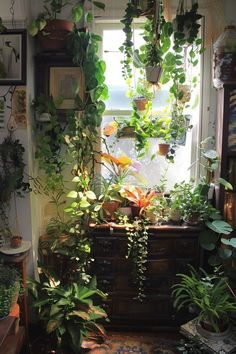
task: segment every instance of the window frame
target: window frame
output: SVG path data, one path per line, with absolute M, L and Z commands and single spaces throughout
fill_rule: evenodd
M 198 162 L 200 158 L 200 152 L 199 148 L 200 142 L 209 136 L 210 129 L 209 128 L 210 120 L 209 116 L 211 97 L 211 84 L 209 85 L 212 81 L 211 74 L 211 70 L 206 70 L 210 67 L 212 53 L 211 48 L 207 48 L 200 56 L 200 71 L 199 94 L 199 111 L 198 124 L 193 127 L 191 131 L 192 137 L 192 146 L 190 159 L 191 161 L 190 178 L 194 178 L 197 181 L 200 177 L 200 167 Z M 122 23 L 118 19 L 114 20 L 97 20 L 95 23 L 95 32 L 103 38 L 103 30 L 116 29 L 122 29 L 123 27 Z M 123 110 L 118 109 L 114 110 L 105 110 L 104 116 L 129 115 L 132 111 L 132 109 L 128 110 Z M 205 16 L 203 15 L 201 22 L 202 39 L 204 38 L 205 28 Z M 144 19 L 136 19 L 136 20 L 133 24 L 133 28 L 139 28 L 140 24 L 144 23 Z M 103 55 L 103 41 L 99 48 L 99 55 L 102 59 Z M 203 45 L 204 48 L 204 42 Z

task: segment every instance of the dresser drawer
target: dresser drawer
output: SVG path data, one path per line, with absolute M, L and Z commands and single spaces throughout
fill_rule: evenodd
M 174 267 L 173 261 L 170 259 L 166 259 L 168 260 L 148 260 L 147 263 L 147 275 L 161 275 L 163 274 L 168 275 L 173 273 Z
M 150 258 L 167 258 L 172 257 L 174 256 L 173 251 L 173 240 L 167 239 L 156 239 L 154 240 L 150 240 L 148 243 L 148 253 Z
M 156 295 L 166 295 L 170 294 L 170 287 L 172 283 L 172 278 L 165 276 L 158 276 L 160 277 L 154 276 L 148 276 L 144 283 L 145 289 L 145 294 Z M 134 283 L 132 276 L 129 277 L 124 275 L 123 276 L 119 275 L 115 278 L 115 283 L 114 290 L 117 293 L 125 294 L 130 294 L 130 296 L 135 297 L 137 294 L 137 287 Z
M 116 316 L 116 315 L 121 316 L 125 319 L 139 319 L 141 320 L 168 317 L 170 316 L 172 309 L 171 305 L 171 301 L 169 297 L 150 297 L 152 296 L 144 298 L 143 303 L 133 299 L 127 298 L 113 298 L 113 315 Z
M 175 240 L 175 244 L 173 248 L 174 248 L 175 252 L 175 257 L 177 258 L 181 258 L 195 256 L 198 252 L 198 243 L 197 239 L 183 238 L 184 239 L 179 239 Z
M 92 270 L 93 274 L 102 275 L 110 275 L 115 273 L 116 269 L 116 262 L 114 258 L 101 258 L 97 257 L 94 261 L 92 266 Z
M 114 284 L 115 282 L 113 277 L 105 276 L 98 276 L 97 279 L 97 286 L 99 290 L 101 290 L 106 293 L 110 293 L 113 292 L 114 288 Z

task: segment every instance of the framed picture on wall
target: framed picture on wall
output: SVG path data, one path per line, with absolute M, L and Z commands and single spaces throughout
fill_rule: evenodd
M 81 68 L 77 67 L 50 67 L 50 81 L 49 90 L 50 94 L 55 98 L 61 97 L 63 100 L 58 109 L 74 109 L 74 99 L 77 93 L 80 95 L 81 99 L 83 99 L 84 91 L 84 81 Z
M 7 30 L 0 34 L 0 85 L 26 85 L 26 30 Z

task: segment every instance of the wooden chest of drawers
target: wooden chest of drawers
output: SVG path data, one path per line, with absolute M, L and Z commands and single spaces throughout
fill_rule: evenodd
M 199 254 L 198 239 L 199 229 L 193 227 L 181 226 L 152 226 L 149 230 L 147 270 L 145 287 L 146 291 L 146 299 L 142 302 L 133 299 L 137 294 L 137 290 L 133 283 L 132 272 L 132 259 L 127 259 L 127 237 L 125 229 L 119 226 L 100 225 L 95 227 L 91 228 L 92 248 L 92 252 L 94 260 L 92 267 L 93 273 L 97 275 L 98 287 L 109 295 L 107 300 L 103 305 L 108 313 L 112 326 L 132 327 L 133 328 L 140 327 L 144 328 L 168 326 L 175 326 L 179 323 L 182 323 L 184 318 L 188 319 L 186 313 L 178 314 L 173 310 L 171 295 L 171 287 L 177 280 L 176 273 L 185 272 L 187 268 L 187 263 L 199 267 Z

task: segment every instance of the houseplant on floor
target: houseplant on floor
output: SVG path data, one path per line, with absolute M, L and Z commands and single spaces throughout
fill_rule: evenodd
M 217 268 L 213 274 L 209 274 L 201 268 L 201 274 L 198 274 L 194 268 L 190 266 L 190 271 L 189 275 L 185 274 L 176 274 L 180 279 L 179 283 L 174 285 L 172 294 L 174 299 L 174 307 L 179 310 L 187 306 L 190 306 L 197 311 L 197 326 L 198 330 L 203 336 L 207 335 L 207 331 L 215 333 L 219 333 L 224 332 L 228 329 L 230 314 L 236 310 L 236 303 L 235 299 L 230 291 L 227 282 L 228 280 Z
M 104 339 L 105 333 L 103 327 L 99 322 L 107 317 L 105 311 L 100 307 L 95 305 L 93 301 L 95 297 L 104 299 L 106 295 L 97 289 L 95 277 L 86 286 L 80 282 L 74 282 L 70 283 L 65 286 L 61 285 L 59 280 L 54 277 L 47 271 L 40 269 L 40 281 L 29 280 L 28 286 L 34 299 L 34 307 L 38 309 L 39 317 L 43 324 L 47 333 L 52 335 L 52 339 L 55 343 L 54 349 L 58 349 L 65 350 L 66 353 L 73 353 L 77 354 L 82 352 L 82 343 L 83 339 L 93 338 L 97 335 Z
M 20 276 L 18 272 L 15 268 L 1 264 L 0 267 L 0 319 L 8 316 L 10 312 L 12 307 L 17 301 L 20 290 Z

